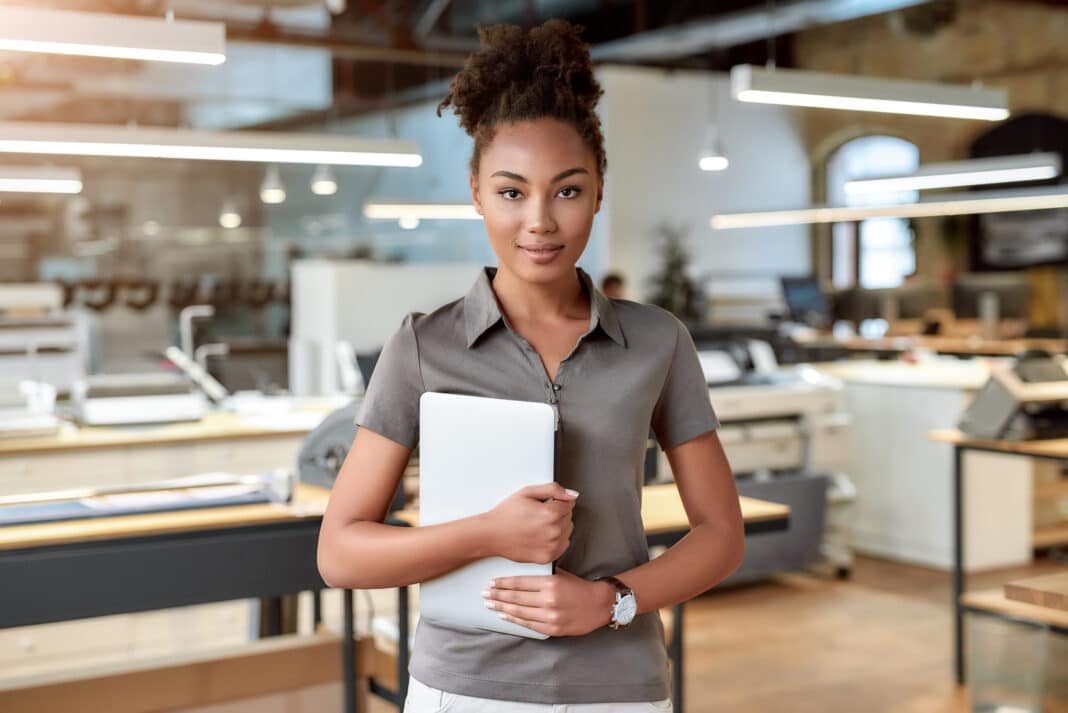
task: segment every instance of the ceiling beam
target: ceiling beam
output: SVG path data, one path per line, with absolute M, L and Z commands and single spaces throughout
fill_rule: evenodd
M 810 27 L 850 20 L 870 15 L 885 13 L 924 3 L 930 0 L 795 0 L 794 2 L 782 3 L 770 11 L 765 8 L 745 10 L 725 15 L 709 17 L 681 24 L 664 27 L 596 45 L 591 53 L 595 61 L 622 61 L 633 62 L 675 60 L 706 53 L 713 50 L 729 48 L 773 36 L 793 33 Z

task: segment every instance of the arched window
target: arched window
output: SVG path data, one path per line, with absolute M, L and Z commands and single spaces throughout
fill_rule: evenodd
M 868 288 L 894 287 L 902 284 L 904 278 L 915 270 L 915 252 L 908 221 L 900 218 L 873 218 L 854 223 L 837 223 L 832 226 L 832 276 L 834 287 L 843 288 L 857 286 Z M 915 171 L 919 165 L 919 152 L 915 145 L 898 137 L 875 135 L 862 137 L 846 142 L 831 155 L 827 167 L 827 195 L 829 205 L 863 206 L 916 201 L 915 191 L 884 194 L 846 194 L 844 186 L 848 180 L 882 175 L 903 174 Z

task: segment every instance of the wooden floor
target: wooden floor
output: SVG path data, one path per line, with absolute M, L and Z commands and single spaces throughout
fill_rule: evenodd
M 816 574 L 790 574 L 767 582 L 711 592 L 687 607 L 685 693 L 687 713 L 728 711 L 732 713 L 825 713 L 829 711 L 876 713 L 971 713 L 967 690 L 959 689 L 953 681 L 950 576 L 945 572 L 858 557 L 850 579 L 842 581 Z M 996 587 L 1007 581 L 1064 569 L 1065 564 L 1043 559 L 1031 566 L 969 576 L 968 589 Z M 1045 711 L 1068 711 L 1068 701 L 1047 701 Z M 376 700 L 371 713 L 386 713 L 395 709 Z

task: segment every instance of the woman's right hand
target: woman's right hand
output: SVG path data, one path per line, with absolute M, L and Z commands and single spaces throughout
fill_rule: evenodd
M 579 494 L 556 483 L 525 487 L 502 501 L 486 514 L 493 537 L 494 546 L 497 555 L 517 562 L 547 564 L 559 559 L 568 548 L 573 529 L 572 512 Z

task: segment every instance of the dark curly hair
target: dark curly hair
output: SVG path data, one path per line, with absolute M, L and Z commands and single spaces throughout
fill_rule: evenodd
M 590 54 L 580 37 L 583 28 L 563 20 L 554 19 L 527 30 L 517 26 L 503 24 L 479 28 L 481 47 L 467 59 L 464 67 L 453 80 L 448 94 L 437 107 L 438 117 L 450 105 L 459 117 L 461 127 L 476 140 L 470 164 L 472 173 L 477 174 L 482 150 L 493 140 L 498 125 L 549 117 L 571 124 L 594 153 L 600 175 L 604 175 L 606 160 L 603 135 L 595 107 L 603 91 L 594 76 Z

